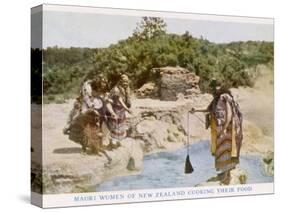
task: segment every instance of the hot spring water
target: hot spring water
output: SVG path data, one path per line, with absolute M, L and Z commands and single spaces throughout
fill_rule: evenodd
M 186 187 L 192 187 L 200 183 L 205 182 L 210 178 L 216 175 L 216 172 L 214 166 L 214 159 L 209 150 L 210 149 L 208 141 L 203 141 L 190 145 L 190 157 L 194 170 L 192 174 L 184 175 L 184 167 L 186 156 L 186 147 L 176 151 L 155 153 L 144 157 L 143 171 L 135 175 L 115 177 L 99 185 L 96 189 L 98 191 L 106 191 L 127 190 L 144 189 L 163 188 Z M 248 172 L 248 176 L 247 183 L 264 183 L 273 181 L 273 177 L 266 176 L 263 171 L 261 161 L 261 157 L 257 156 L 240 156 L 240 167 Z

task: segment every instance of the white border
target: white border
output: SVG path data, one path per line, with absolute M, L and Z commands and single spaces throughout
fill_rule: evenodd
M 222 186 L 196 187 L 180 188 L 158 189 L 141 190 L 123 191 L 96 192 L 94 193 L 83 193 L 61 194 L 50 194 L 40 195 L 43 199 L 43 208 L 49 208 L 71 206 L 85 206 L 94 205 L 113 204 L 128 203 L 151 202 L 158 201 L 181 200 L 189 199 L 208 198 L 220 197 L 241 196 L 249 195 L 274 194 L 274 183 L 262 183 L 258 184 L 250 184 L 238 185 Z M 100 197 L 108 196 L 113 196 L 119 198 L 105 200 Z M 179 195 L 170 195 L 177 191 Z M 161 192 L 162 196 L 158 196 Z
M 237 16 L 219 15 L 203 14 L 172 12 L 157 11 L 139 10 L 131 9 L 109 8 L 102 8 L 86 6 L 59 5 L 47 4 L 43 4 L 43 11 L 49 11 L 68 12 L 93 13 L 97 14 L 112 15 L 135 16 L 139 17 L 146 16 L 153 16 L 169 18 L 184 19 L 194 20 L 215 21 L 225 22 L 244 23 L 266 24 L 270 25 L 274 25 L 274 19 L 272 18 L 247 17 Z
M 53 194 L 43 195 L 35 193 L 31 195 L 35 195 L 37 200 L 42 199 L 42 207 L 45 208 L 64 207 L 69 206 L 80 206 L 127 203 L 148 202 L 157 201 L 180 200 L 188 199 L 209 198 L 219 197 L 242 196 L 249 195 L 272 194 L 274 193 L 274 183 L 263 183 L 259 184 L 252 184 L 228 186 L 197 187 L 183 188 L 161 189 L 140 190 L 124 191 L 119 191 L 88 193 L 58 194 Z M 232 16 L 216 15 L 204 14 L 184 13 L 174 12 L 152 11 L 143 10 L 123 9 L 105 8 L 89 7 L 77 6 L 57 5 L 43 4 L 43 11 L 77 12 L 84 13 L 89 13 L 111 15 L 136 16 L 153 16 L 169 18 L 212 21 L 229 22 L 238 23 L 249 23 L 274 25 L 274 18 L 262 18 L 252 17 Z M 155 197 L 156 193 L 161 192 L 176 192 L 179 191 L 186 193 L 182 196 Z M 97 197 L 100 195 L 123 195 L 124 198 L 116 200 L 102 200 Z M 74 201 L 75 197 L 87 198 L 88 197 L 95 197 L 97 200 L 85 201 Z M 139 198 L 138 195 L 144 193 L 148 193 L 152 195 L 152 197 L 143 198 Z M 216 192 L 209 194 L 200 193 L 200 191 L 211 189 Z M 233 192 L 217 192 L 217 189 L 224 189 L 233 189 Z M 251 188 L 250 191 L 239 192 L 238 188 Z M 41 11 L 37 7 L 32 9 L 32 14 Z M 136 196 L 135 198 L 129 198 L 128 194 Z M 193 191 L 197 194 L 192 194 Z

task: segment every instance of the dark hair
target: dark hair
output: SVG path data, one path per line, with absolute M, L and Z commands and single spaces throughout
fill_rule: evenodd
M 219 97 L 221 94 L 225 94 L 226 93 L 230 95 L 232 97 L 231 91 L 229 89 L 226 85 L 226 84 L 221 81 L 214 78 L 212 80 L 211 78 L 210 87 L 215 88 L 219 86 L 220 87 L 219 91 L 216 91 L 216 95 Z
M 221 83 L 220 88 L 218 92 L 218 95 L 227 94 L 228 94 L 232 97 L 233 97 L 231 92 L 229 88 L 224 84 L 222 84 Z

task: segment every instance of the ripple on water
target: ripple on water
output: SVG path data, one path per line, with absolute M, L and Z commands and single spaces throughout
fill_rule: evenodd
M 190 158 L 194 169 L 193 173 L 188 175 L 184 174 L 184 165 L 186 157 L 186 148 L 184 148 L 170 152 L 160 152 L 149 155 L 144 158 L 143 170 L 136 175 L 115 177 L 99 185 L 96 190 L 99 191 L 107 191 L 128 190 L 143 189 L 164 188 L 187 187 L 191 187 L 205 181 L 216 174 L 214 166 L 214 159 L 211 155 L 209 149 L 210 149 L 208 141 L 202 141 L 192 144 L 190 147 Z M 248 172 L 248 183 L 258 183 L 273 182 L 273 178 L 265 175 L 261 166 L 261 158 L 258 156 L 241 156 L 240 161 L 240 167 Z

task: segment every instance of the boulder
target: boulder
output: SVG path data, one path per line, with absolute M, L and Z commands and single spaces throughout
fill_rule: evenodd
M 174 124 L 159 120 L 153 120 L 149 118 L 147 120 L 147 118 L 138 123 L 138 124 L 136 128 L 136 137 L 144 141 L 145 145 L 145 151 L 148 152 L 152 152 L 157 151 L 160 149 L 170 149 L 172 145 L 178 143 L 179 145 L 183 145 L 185 138 L 184 132 L 180 131 L 178 127 Z
M 159 91 L 160 99 L 163 100 L 168 100 L 173 101 L 177 100 L 178 93 L 182 93 L 186 98 L 188 98 L 193 95 L 197 95 L 200 94 L 199 84 L 200 78 L 200 77 L 191 72 L 187 69 L 180 67 L 164 67 L 162 68 L 155 68 L 154 67 L 153 72 L 157 72 L 160 74 Z
M 263 167 L 265 174 L 269 176 L 273 176 L 274 174 L 274 153 L 272 151 L 268 151 L 264 156 L 262 160 Z
M 145 98 L 147 97 L 152 98 L 156 98 L 159 96 L 158 92 L 158 88 L 155 83 L 151 82 L 147 82 L 149 83 L 146 83 L 140 88 L 136 91 L 136 94 L 138 98 Z
M 230 181 L 229 185 L 244 184 L 246 184 L 248 176 L 247 172 L 239 167 L 236 167 L 236 168 L 230 171 Z

